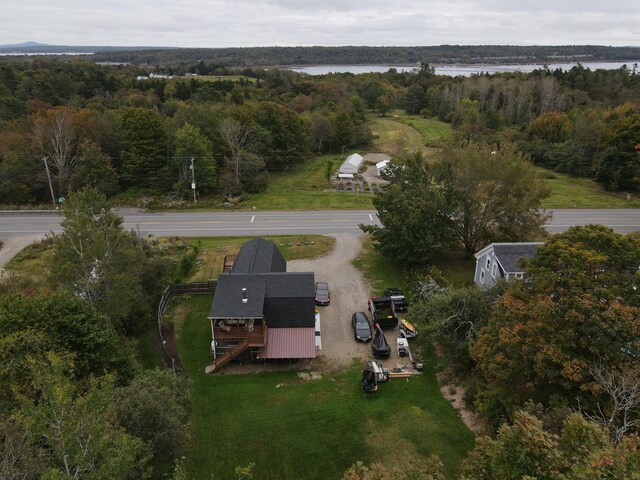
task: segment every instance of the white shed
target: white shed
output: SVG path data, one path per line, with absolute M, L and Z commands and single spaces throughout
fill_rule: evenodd
M 388 160 L 383 160 L 383 161 L 376 163 L 377 172 L 377 176 L 380 176 L 382 172 L 388 165 L 390 161 Z
M 356 174 L 363 160 L 362 156 L 356 153 L 355 153 L 347 157 L 347 158 L 339 168 L 339 174 Z

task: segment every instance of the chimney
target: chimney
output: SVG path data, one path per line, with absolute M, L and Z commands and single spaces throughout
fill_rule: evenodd
M 246 288 L 242 288 L 242 303 L 245 304 L 248 302 L 247 296 L 246 293 Z

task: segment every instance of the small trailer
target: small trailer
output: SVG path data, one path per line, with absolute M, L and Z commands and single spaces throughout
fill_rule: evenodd
M 408 340 L 403 337 L 397 339 L 396 343 L 396 347 L 397 353 L 399 357 L 409 357 L 410 362 L 413 362 L 413 360 L 409 346 Z

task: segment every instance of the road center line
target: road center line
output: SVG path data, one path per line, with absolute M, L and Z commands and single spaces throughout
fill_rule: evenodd
M 253 223 L 255 218 L 255 215 L 253 215 L 251 219 L 251 223 Z

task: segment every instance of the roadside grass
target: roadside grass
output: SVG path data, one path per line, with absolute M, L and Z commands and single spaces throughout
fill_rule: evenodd
M 10 260 L 5 266 L 6 269 L 14 271 L 23 277 L 27 279 L 30 286 L 33 290 L 46 290 L 52 288 L 51 281 L 51 267 L 54 251 L 53 243 L 38 242 L 27 246 Z
M 293 371 L 240 375 L 205 375 L 204 368 L 210 360 L 208 314 L 212 296 L 195 296 L 190 298 L 178 340 L 178 348 L 181 359 L 193 383 L 192 447 L 187 459 L 190 478 L 232 478 L 236 467 L 255 462 L 254 476 L 261 479 L 317 479 L 338 478 L 355 461 L 388 463 L 398 465 L 415 455 L 438 455 L 445 465 L 449 478 L 454 478 L 457 465 L 474 443 L 473 435 L 461 422 L 452 406 L 441 396 L 430 361 L 426 363 L 423 375 L 384 383 L 376 395 L 364 395 L 359 385 L 361 366 L 355 364 L 344 371 L 323 372 L 320 380 L 304 381 Z
M 224 256 L 236 256 L 244 242 L 256 237 L 194 237 L 183 240 L 197 248 L 198 252 L 195 270 L 188 281 L 205 281 L 211 279 L 216 279 L 223 270 Z M 317 235 L 284 235 L 280 236 L 266 236 L 262 237 L 274 242 L 287 261 L 303 258 L 313 258 L 324 255 L 332 250 L 335 243 L 335 238 Z
M 243 203 L 242 207 L 264 210 L 287 210 L 298 209 L 313 210 L 336 209 L 370 209 L 372 194 L 360 194 L 348 192 L 337 192 L 331 184 L 327 182 L 325 175 L 327 161 L 333 161 L 332 176 L 345 158 L 340 155 L 322 155 L 308 159 L 285 172 L 270 174 L 269 185 L 265 191 L 251 196 Z
M 551 189 L 551 195 L 542 202 L 542 207 L 547 209 L 558 208 L 640 208 L 640 198 L 632 198 L 629 202 L 624 194 L 614 194 L 607 192 L 598 184 L 590 179 L 574 177 L 567 175 L 555 172 L 537 166 L 533 168 L 545 179 L 546 179 Z
M 406 271 L 392 259 L 381 255 L 374 247 L 372 239 L 368 234 L 363 240 L 363 248 L 359 256 L 352 262 L 355 267 L 361 271 L 371 286 L 371 295 L 381 295 L 384 289 L 390 287 L 395 287 L 408 290 L 413 275 L 424 273 L 428 267 L 423 268 L 423 272 L 417 271 Z M 473 257 L 468 257 L 461 252 L 445 252 L 435 255 L 430 264 L 437 267 L 449 284 L 455 287 L 465 286 L 473 283 L 475 268 L 475 261 Z
M 388 257 L 382 255 L 374 249 L 373 242 L 370 236 L 368 235 L 363 238 L 363 246 L 362 250 L 357 258 L 353 260 L 352 264 L 360 271 L 371 286 L 371 295 L 382 295 L 384 289 L 392 287 L 406 289 L 407 285 L 406 279 L 402 269 L 398 264 Z

